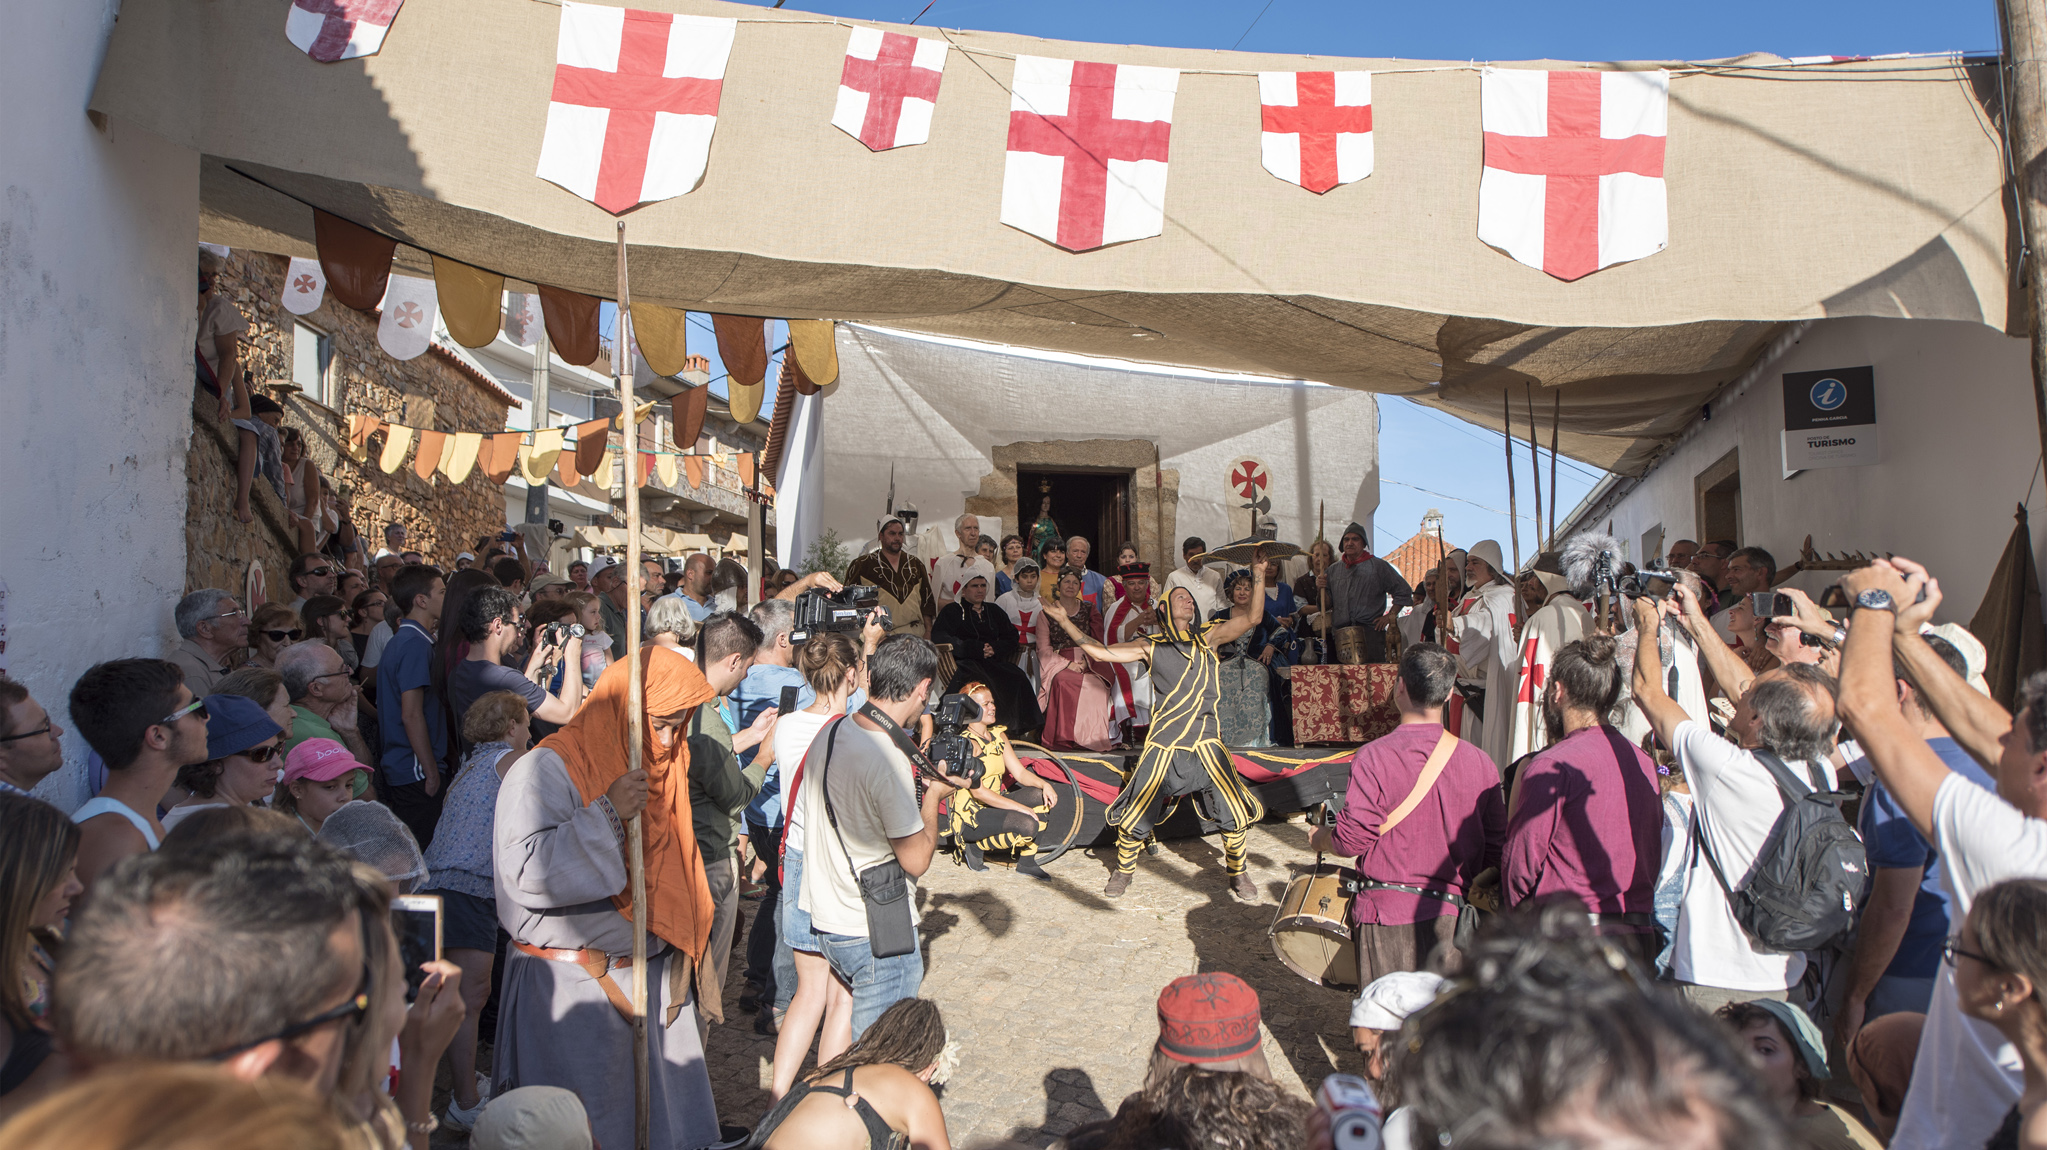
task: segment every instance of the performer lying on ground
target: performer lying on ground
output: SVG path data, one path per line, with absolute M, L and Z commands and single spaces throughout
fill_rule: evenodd
M 959 774 L 975 781 L 973 789 L 957 792 L 949 800 L 945 829 L 954 840 L 957 859 L 972 869 L 983 870 L 982 852 L 989 849 L 1017 851 L 1020 869 L 1035 852 L 1034 836 L 1043 828 L 1039 815 L 1057 805 L 1053 781 L 1045 779 L 1018 759 L 1002 725 L 990 725 L 996 706 L 989 686 L 971 681 L 959 689 L 982 708 L 982 717 L 968 724 L 967 733 L 978 754 L 979 771 L 963 770 Z M 1018 781 L 1014 790 L 1007 787 L 1006 778 Z
M 1258 890 L 1246 874 L 1246 830 L 1263 815 L 1263 808 L 1238 775 L 1219 735 L 1220 666 L 1215 648 L 1236 640 L 1258 625 L 1264 613 L 1264 569 L 1262 548 L 1253 556 L 1254 584 L 1247 613 L 1224 620 L 1201 622 L 1193 594 L 1184 587 L 1173 588 L 1161 617 L 1161 631 L 1140 641 L 1105 646 L 1075 627 L 1062 603 L 1046 603 L 1043 613 L 1093 659 L 1110 662 L 1150 661 L 1156 699 L 1146 745 L 1106 818 L 1118 828 L 1116 868 L 1103 892 L 1112 897 L 1125 893 L 1135 872 L 1137 855 L 1158 822 L 1167 817 L 1183 796 L 1199 795 L 1207 818 L 1221 825 L 1226 870 L 1235 897 L 1255 902 Z

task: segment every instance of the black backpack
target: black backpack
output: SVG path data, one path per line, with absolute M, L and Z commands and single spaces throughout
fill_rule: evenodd
M 1787 953 L 1820 949 L 1853 930 L 1871 880 L 1863 841 L 1839 810 L 1847 795 L 1815 791 L 1793 773 L 1777 755 L 1758 749 L 1753 752 L 1773 777 L 1785 804 L 1763 845 L 1747 885 L 1735 891 L 1710 850 L 1700 845 L 1702 835 L 1695 835 L 1694 848 L 1702 850 L 1728 898 L 1734 917 L 1759 951 Z

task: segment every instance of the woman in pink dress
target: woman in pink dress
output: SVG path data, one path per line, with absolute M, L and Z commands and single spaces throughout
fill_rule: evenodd
M 1041 742 L 1050 749 L 1107 751 L 1116 740 L 1110 720 L 1112 687 L 1103 667 L 1087 657 L 1063 628 L 1050 625 L 1041 611 L 1035 628 L 1040 670 L 1039 702 L 1045 716 Z M 1061 571 L 1055 595 L 1076 628 L 1099 641 L 1102 633 L 1102 618 L 1097 608 L 1081 599 L 1081 581 L 1078 569 Z

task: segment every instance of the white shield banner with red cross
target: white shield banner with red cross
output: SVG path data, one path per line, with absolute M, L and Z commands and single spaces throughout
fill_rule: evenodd
M 1180 74 L 1173 69 L 1064 60 L 1019 55 L 1015 62 L 1010 123 L 1000 215 L 1000 221 L 1074 252 L 1161 234 L 1173 106 Z
M 1260 72 L 1261 128 L 1261 155 L 1264 168 L 1279 178 L 1321 195 L 1339 184 L 1358 181 L 1370 175 L 1373 162 L 1373 119 L 1369 71 L 1333 72 Z
M 947 52 L 947 42 L 857 26 L 850 34 L 832 123 L 876 151 L 927 143 Z

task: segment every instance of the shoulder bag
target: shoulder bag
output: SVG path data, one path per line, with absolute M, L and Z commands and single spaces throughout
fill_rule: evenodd
M 838 729 L 848 719 L 842 718 L 831 726 L 821 767 L 820 788 L 827 818 L 846 858 L 850 873 L 860 891 L 866 916 L 871 955 L 878 959 L 910 954 L 917 949 L 918 939 L 909 897 L 910 885 L 905 871 L 893 854 L 863 871 L 854 865 L 839 826 L 829 793 L 829 762 Z

